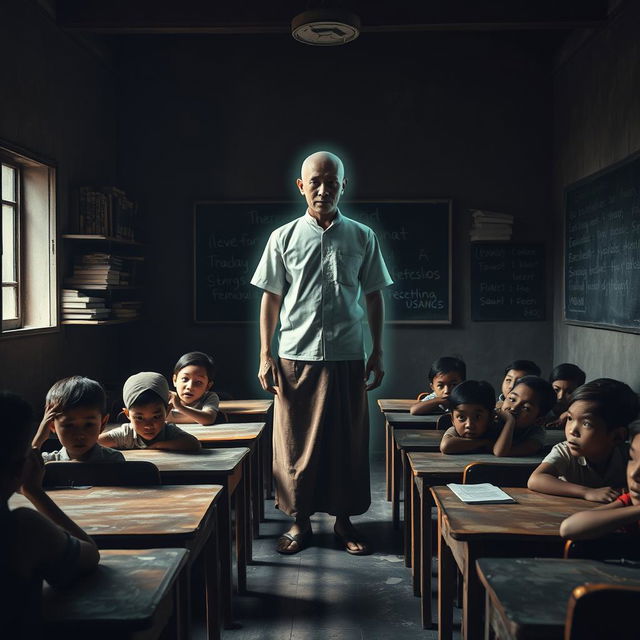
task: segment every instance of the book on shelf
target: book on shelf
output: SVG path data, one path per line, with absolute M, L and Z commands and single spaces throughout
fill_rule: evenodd
M 507 222 L 512 223 L 514 219 L 513 214 L 507 214 L 503 213 L 484 210 L 471 209 L 472 216 L 476 222 L 480 220 L 486 221 L 493 220 L 501 222 Z
M 130 241 L 134 241 L 137 215 L 137 206 L 126 194 L 123 190 L 113 186 L 94 187 L 90 186 L 82 186 L 77 190 L 75 198 L 77 210 L 77 225 L 79 234 L 102 235 Z
M 462 501 L 468 504 L 493 504 L 514 503 L 517 501 L 498 487 L 490 483 L 470 484 L 464 484 L 450 483 L 445 485 Z
M 62 289 L 62 296 L 63 304 L 65 301 L 82 302 L 104 302 L 105 298 L 98 296 L 88 296 L 80 291 L 76 289 Z
M 76 313 L 67 313 L 63 314 L 63 319 L 67 320 L 82 319 L 104 320 L 109 318 L 110 314 L 108 312 L 103 314 Z
M 63 304 L 62 305 L 63 311 L 79 309 L 102 309 L 106 308 L 104 301 L 100 302 L 71 302 L 63 300 Z

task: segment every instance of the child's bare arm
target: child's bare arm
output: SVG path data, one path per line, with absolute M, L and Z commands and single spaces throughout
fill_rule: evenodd
M 619 500 L 592 509 L 575 513 L 564 520 L 560 527 L 560 534 L 563 538 L 578 539 L 593 539 L 615 531 L 621 527 L 640 520 L 640 506 L 633 506 L 625 507 Z
M 173 407 L 171 414 L 171 420 L 175 423 L 185 424 L 190 423 L 197 423 L 206 426 L 214 424 L 217 416 L 217 411 L 210 409 L 197 409 L 184 405 L 181 401 L 177 393 L 172 392 L 171 397 L 171 404 Z
M 110 432 L 107 431 L 100 434 L 98 438 L 98 442 L 101 446 L 115 448 L 117 447 L 117 443 L 116 439 L 110 436 Z
M 147 448 L 152 449 L 168 450 L 183 451 L 198 451 L 202 448 L 200 443 L 196 437 L 188 433 L 185 433 L 179 437 L 166 440 L 161 440 L 152 444 Z
M 419 401 L 410 406 L 410 413 L 413 415 L 422 415 L 440 412 L 442 411 L 442 407 L 446 407 L 449 401 L 445 398 L 437 397 L 432 399 L 423 401 Z
M 42 420 L 32 441 L 32 447 L 39 449 L 49 437 L 53 421 L 58 414 L 57 410 L 51 407 L 48 407 L 45 412 Z
M 504 420 L 504 425 L 494 445 L 493 450 L 494 455 L 500 457 L 511 455 L 513 436 L 515 428 L 515 418 L 511 413 L 501 410 L 496 410 L 497 415 Z
M 480 438 L 474 439 L 457 437 L 444 434 L 440 444 L 440 452 L 447 454 L 460 454 L 471 453 L 479 450 L 491 445 L 493 441 L 489 439 Z
M 571 482 L 561 480 L 555 467 L 551 464 L 542 462 L 533 472 L 528 481 L 528 488 L 535 491 L 547 494 L 580 498 L 590 501 L 608 503 L 613 501 L 620 495 L 620 491 L 611 487 L 591 488 L 587 487 Z

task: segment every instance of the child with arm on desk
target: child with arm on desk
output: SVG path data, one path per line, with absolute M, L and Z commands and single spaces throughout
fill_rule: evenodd
M 528 487 L 533 490 L 548 494 L 575 497 L 597 502 L 611 502 L 617 498 L 625 484 L 628 448 L 625 443 L 627 426 L 638 414 L 638 397 L 625 383 L 610 379 L 597 379 L 578 388 L 568 409 L 565 431 L 566 441 L 555 445 L 552 450 L 530 477 Z
M 540 376 L 541 371 L 538 365 L 531 361 L 527 360 L 514 360 L 505 367 L 503 379 L 501 385 L 501 393 L 498 397 L 496 407 L 500 408 L 505 399 L 513 389 L 518 379 L 527 376 Z
M 38 450 L 48 438 L 50 433 L 54 431 L 63 447 L 55 452 L 42 452 L 43 462 L 58 461 L 99 462 L 125 462 L 124 456 L 118 451 L 98 444 L 99 436 L 110 415 L 106 412 L 106 395 L 101 385 L 96 381 L 80 376 L 74 376 L 57 381 L 48 392 L 45 401 L 45 413 L 31 446 Z
M 530 456 L 538 452 L 544 445 L 545 439 L 544 418 L 555 403 L 555 395 L 551 386 L 547 381 L 537 376 L 525 376 L 518 379 L 516 384 L 506 397 L 501 408 L 497 410 L 498 415 L 504 422 L 493 448 L 494 456 Z
M 460 454 L 484 450 L 493 445 L 497 434 L 494 419 L 495 392 L 493 388 L 488 382 L 482 381 L 467 380 L 455 387 L 449 397 L 449 404 L 452 414 L 452 426 L 444 433 L 440 446 L 441 453 Z
M 42 488 L 44 464 L 38 451 L 28 447 L 33 435 L 31 407 L 15 394 L 0 392 L 0 419 L 2 427 L 2 446 L 0 450 L 0 534 L 2 541 L 0 548 L 0 560 L 3 589 L 2 603 L 3 607 L 2 624 L 5 631 L 20 631 L 14 637 L 39 637 L 38 622 L 43 578 L 53 586 L 63 586 L 73 582 L 75 578 L 97 566 L 100 552 L 91 538 L 58 508 Z M 24 508 L 9 510 L 8 501 L 12 494 L 19 490 L 37 509 Z
M 193 436 L 182 430 L 174 424 L 165 422 L 169 411 L 169 390 L 167 380 L 161 375 L 154 372 L 142 372 L 129 377 L 123 386 L 124 413 L 131 421 L 109 431 L 102 433 L 99 440 L 102 444 L 119 449 L 139 449 L 146 448 L 188 451 L 196 451 L 201 449 L 200 442 Z
M 432 363 L 428 376 L 431 392 L 410 407 L 410 413 L 414 415 L 421 415 L 440 412 L 449 410 L 448 399 L 450 394 L 455 387 L 466 379 L 466 365 L 461 359 L 454 357 L 442 357 Z
M 560 535 L 565 538 L 580 540 L 594 539 L 615 532 L 640 534 L 640 420 L 636 420 L 629 426 L 630 440 L 629 456 L 626 473 L 628 492 L 624 493 L 613 501 L 589 510 L 579 512 L 572 515 L 563 521 L 560 527 Z
M 215 424 L 219 409 L 219 397 L 211 388 L 213 384 L 214 370 L 214 362 L 211 356 L 202 352 L 189 352 L 181 357 L 175 365 L 172 379 L 176 392 L 171 392 L 171 419 L 176 423 L 198 423 L 205 426 Z

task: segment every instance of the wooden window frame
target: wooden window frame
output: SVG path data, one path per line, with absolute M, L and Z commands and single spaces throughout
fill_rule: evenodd
M 14 253 L 17 257 L 14 265 L 16 279 L 10 282 L 5 280 L 4 274 L 2 274 L 2 289 L 0 293 L 0 305 L 2 302 L 5 288 L 10 287 L 16 290 L 17 317 L 6 320 L 2 317 L 2 331 L 13 330 L 22 328 L 23 322 L 23 315 L 21 278 L 23 270 L 22 258 L 23 254 L 21 238 L 22 222 L 22 167 L 11 158 L 0 152 L 0 164 L 11 168 L 15 171 L 14 184 L 15 203 L 5 199 L 0 185 L 0 198 L 2 207 L 7 206 L 14 208 Z M 0 230 L 0 238 L 4 242 L 1 228 Z

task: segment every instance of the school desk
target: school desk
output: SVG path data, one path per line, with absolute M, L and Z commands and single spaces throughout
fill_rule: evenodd
M 491 454 L 481 454 L 449 455 L 438 452 L 417 452 L 406 454 L 406 471 L 405 480 L 409 488 L 408 503 L 405 512 L 405 563 L 412 568 L 413 578 L 414 594 L 421 597 L 422 619 L 424 628 L 429 628 L 432 619 L 431 604 L 431 594 L 432 521 L 431 517 L 434 504 L 429 487 L 454 482 L 461 483 L 465 467 L 472 462 L 491 462 L 497 464 L 528 464 L 541 462 L 542 456 L 520 457 L 497 457 Z
M 394 462 L 393 458 L 394 448 L 393 433 L 396 428 L 435 429 L 439 418 L 441 414 L 413 415 L 405 411 L 383 411 L 385 422 L 385 448 L 387 501 L 391 501 L 393 496 Z
M 145 449 L 121 451 L 127 461 L 148 460 L 158 467 L 163 484 L 214 484 L 223 486 L 224 491 L 218 501 L 218 540 L 222 574 L 222 583 L 228 587 L 228 591 L 223 600 L 225 606 L 230 606 L 232 590 L 231 498 L 235 498 L 235 526 L 238 593 L 246 592 L 246 564 L 251 561 L 249 541 L 251 537 L 251 529 L 249 523 L 251 515 L 248 500 L 247 477 L 249 449 L 245 447 L 240 448 L 204 449 L 198 452 L 182 452 Z
M 273 410 L 274 402 L 273 398 L 262 399 L 230 400 L 220 402 L 220 410 L 226 415 L 229 422 L 265 422 L 266 426 L 261 445 L 262 456 L 262 480 L 265 499 L 271 499 L 273 495 L 272 437 L 273 421 Z M 260 516 L 264 516 L 263 511 Z
M 411 527 L 411 513 L 409 499 L 411 480 L 411 470 L 406 458 L 408 452 L 439 452 L 440 442 L 445 432 L 441 430 L 393 429 L 394 440 L 392 469 L 393 473 L 392 490 L 392 520 L 394 528 L 398 528 L 400 516 L 399 504 L 401 491 L 404 497 L 404 518 L 405 542 Z M 565 440 L 564 430 L 547 430 L 545 436 L 545 445 L 541 453 L 542 457 L 549 452 L 554 445 Z M 410 555 L 405 552 L 405 562 L 410 566 Z M 405 549 L 409 548 L 405 543 Z
M 504 488 L 505 492 L 515 499 L 517 503 L 472 505 L 463 503 L 448 487 L 432 486 L 430 490 L 438 510 L 438 640 L 450 639 L 452 635 L 453 601 L 457 566 L 463 577 L 463 600 L 462 623 L 465 640 L 476 640 L 483 637 L 483 590 L 476 570 L 475 561 L 482 557 L 562 557 L 564 542 L 558 533 L 562 520 L 575 513 L 598 505 L 581 499 L 542 494 L 523 488 Z
M 415 404 L 416 400 L 415 398 L 411 399 L 379 399 L 376 401 L 381 412 L 391 411 L 392 412 L 408 412 L 412 404 Z
M 485 590 L 485 638 L 490 627 L 501 640 L 562 640 L 569 598 L 574 588 L 587 583 L 607 584 L 640 587 L 640 568 L 587 560 L 572 560 L 532 558 L 484 558 L 476 561 L 476 567 L 479 578 Z
M 201 561 L 204 571 L 208 634 L 210 638 L 220 638 L 220 602 L 218 542 L 216 528 L 216 507 L 222 493 L 222 486 L 206 484 L 185 486 L 163 485 L 148 487 L 105 487 L 69 488 L 50 490 L 46 492 L 63 511 L 92 537 L 100 549 L 139 549 L 184 547 L 190 551 L 189 565 Z M 10 508 L 23 507 L 33 508 L 30 502 L 20 494 L 14 494 L 9 501 Z M 182 591 L 185 601 L 189 602 L 188 588 Z M 232 619 L 224 619 L 227 625 L 232 624 Z M 222 585 L 222 594 L 227 591 L 226 585 Z
M 249 498 L 252 509 L 252 517 L 253 535 L 257 537 L 259 533 L 259 523 L 264 520 L 264 494 L 263 490 L 261 449 L 266 426 L 266 422 L 253 422 L 249 423 L 231 423 L 206 426 L 195 424 L 180 424 L 180 428 L 196 437 L 204 448 L 247 447 L 251 450 L 251 462 L 248 472 L 250 494 Z M 251 536 L 247 542 L 251 545 Z
M 83 640 L 89 637 L 93 640 L 115 640 L 141 638 L 155 639 L 160 637 L 165 630 L 171 628 L 177 637 L 180 633 L 180 617 L 188 613 L 180 610 L 180 589 L 184 588 L 185 569 L 189 552 L 184 549 L 156 549 L 141 550 L 102 550 L 99 566 L 96 570 L 80 578 L 72 585 L 63 589 L 53 589 L 45 582 L 43 586 L 43 605 L 44 637 L 64 638 L 70 640 Z

